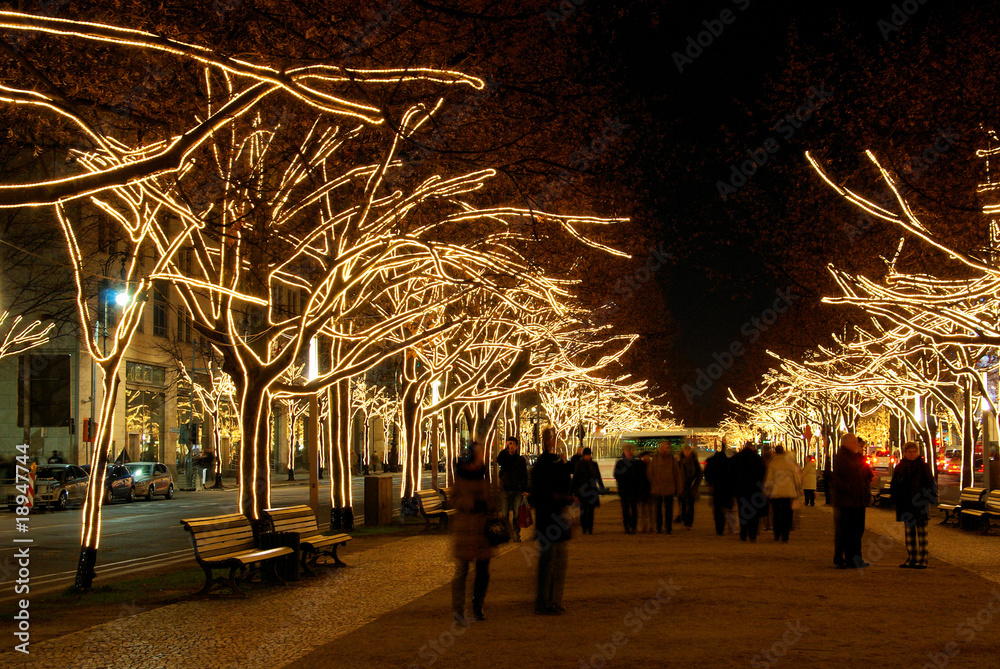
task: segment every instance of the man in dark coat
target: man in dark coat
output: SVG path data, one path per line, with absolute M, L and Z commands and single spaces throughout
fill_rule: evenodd
M 722 536 L 725 530 L 726 522 L 726 511 L 732 509 L 734 493 L 733 493 L 729 460 L 726 454 L 726 447 L 724 442 L 722 448 L 705 462 L 704 477 L 712 489 L 713 515 L 717 535 Z
M 642 486 L 645 480 L 645 467 L 641 461 L 633 457 L 633 445 L 625 444 L 622 457 L 615 463 L 614 476 L 617 484 L 622 510 L 624 530 L 628 534 L 635 534 L 637 525 L 637 505 Z
M 753 443 L 748 441 L 742 450 L 733 457 L 730 463 L 732 476 L 733 492 L 736 498 L 737 510 L 739 517 L 741 541 L 756 542 L 760 516 L 767 507 L 767 500 L 762 488 L 766 472 L 763 462 Z
M 592 460 L 592 450 L 584 447 L 580 459 L 573 470 L 572 483 L 573 494 L 578 498 L 580 506 L 580 516 L 581 528 L 584 534 L 593 535 L 594 511 L 600 504 L 600 495 L 604 490 L 604 483 L 597 463 Z
M 895 507 L 897 520 L 904 524 L 905 543 L 909 559 L 899 566 L 905 568 L 922 569 L 927 568 L 927 527 L 929 506 L 937 501 L 937 486 L 930 467 L 920 455 L 918 445 L 914 442 L 905 442 L 903 449 L 903 459 L 895 466 L 890 485 L 890 495 Z
M 521 500 L 527 495 L 528 483 L 527 467 L 525 458 L 519 454 L 519 439 L 515 436 L 508 436 L 506 443 L 506 448 L 499 453 L 496 460 L 499 467 L 499 476 L 503 490 L 501 501 L 501 511 L 504 521 L 508 523 L 513 541 L 520 542 L 520 527 L 518 523 L 518 516 Z M 510 521 L 507 516 L 512 516 Z
M 571 478 L 564 454 L 556 454 L 556 433 L 554 428 L 546 427 L 542 434 L 544 451 L 536 462 L 531 473 L 531 493 L 529 498 L 536 511 L 535 527 L 539 551 L 535 612 L 544 615 L 562 614 L 565 610 L 561 603 L 568 559 L 567 543 L 571 536 L 572 523 L 564 509 L 573 501 L 570 492 Z
M 835 513 L 835 556 L 834 561 L 838 568 L 845 569 L 849 567 L 860 568 L 870 566 L 862 557 L 861 548 L 862 537 L 865 529 L 865 514 L 871 498 L 870 485 L 873 473 L 865 461 L 858 438 L 853 433 L 845 433 L 841 439 L 841 446 L 834 458 L 831 492 Z
M 678 497 L 681 507 L 681 514 L 683 523 L 687 530 L 692 529 L 695 504 L 699 496 L 699 488 L 703 477 L 702 468 L 697 456 L 690 444 L 685 444 L 678 462 L 681 475 L 681 487 Z

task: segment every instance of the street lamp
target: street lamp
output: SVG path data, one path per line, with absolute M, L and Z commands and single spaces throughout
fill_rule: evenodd
M 318 448 L 319 414 L 318 396 L 315 392 L 309 395 L 309 424 L 307 437 L 307 455 L 309 478 L 309 495 L 310 505 L 319 523 L 319 503 L 318 470 L 319 465 Z M 316 337 L 312 337 L 309 344 L 306 375 L 307 381 L 314 381 L 319 375 L 318 352 L 318 343 Z
M 431 458 L 431 488 L 437 490 L 438 486 L 439 450 L 439 412 L 435 412 L 432 417 Z M 441 380 L 435 380 L 431 383 L 432 389 L 432 403 L 435 407 L 440 400 L 440 392 Z

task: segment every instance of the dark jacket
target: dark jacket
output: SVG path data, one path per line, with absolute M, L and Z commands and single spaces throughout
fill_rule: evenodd
M 870 482 L 873 477 L 873 473 L 861 453 L 855 453 L 842 446 L 834 456 L 832 479 L 831 483 L 832 503 L 834 507 L 843 508 L 865 507 L 869 505 L 871 497 Z
M 937 501 L 937 486 L 930 467 L 921 456 L 911 461 L 904 458 L 894 469 L 890 485 L 890 496 L 895 506 L 897 521 L 923 524 L 927 522 L 929 505 Z
M 579 498 L 581 505 L 596 507 L 600 505 L 600 493 L 604 492 L 605 488 L 598 464 L 592 460 L 588 462 L 581 458 L 577 462 L 573 472 L 571 488 L 574 494 Z
M 627 459 L 623 456 L 615 463 L 614 475 L 618 488 L 618 492 L 620 496 L 625 497 L 639 496 L 646 482 L 645 469 L 645 464 L 638 458 Z
M 518 453 L 512 455 L 506 448 L 499 453 L 496 460 L 500 470 L 499 474 L 504 492 L 524 492 L 528 490 L 528 477 L 526 459 Z
M 571 539 L 572 520 L 563 512 L 572 500 L 570 492 L 571 476 L 567 464 L 562 462 L 560 458 L 553 453 L 542 453 L 532 469 L 529 502 L 536 510 L 535 527 L 537 535 L 555 543 Z
M 680 494 L 696 497 L 698 494 L 700 484 L 703 477 L 702 468 L 696 453 L 693 450 L 690 455 L 686 456 L 682 453 L 678 459 L 678 463 L 681 475 L 681 479 Z
M 453 529 L 455 558 L 467 561 L 489 559 L 493 553 L 485 535 L 485 527 L 487 515 L 491 510 L 492 498 L 487 480 L 485 467 L 475 468 L 460 462 L 455 470 L 454 486 L 448 501 L 457 512 L 450 522 Z
M 734 455 L 730 463 L 732 478 L 732 483 L 734 495 L 744 500 L 748 500 L 758 493 L 763 494 L 763 483 L 766 472 L 762 459 L 755 449 L 749 448 L 744 448 Z
M 731 468 L 729 460 L 724 451 L 718 451 L 706 461 L 704 471 L 704 478 L 712 487 L 713 498 L 719 502 L 730 502 L 734 496 Z

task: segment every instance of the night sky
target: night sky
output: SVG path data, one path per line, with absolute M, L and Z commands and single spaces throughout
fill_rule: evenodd
M 879 254 L 889 254 L 899 235 L 863 221 L 858 241 L 857 215 L 825 193 L 802 155 L 808 148 L 853 170 L 865 147 L 883 148 L 895 159 L 930 143 L 938 126 L 939 107 L 917 108 L 907 96 L 926 83 L 897 78 L 922 72 L 916 62 L 937 52 L 973 20 L 967 10 L 983 4 L 866 3 L 864 7 L 728 0 L 724 2 L 631 4 L 617 13 L 609 7 L 583 4 L 578 11 L 607 11 L 611 21 L 601 46 L 620 72 L 622 102 L 636 122 L 639 141 L 631 143 L 637 178 L 647 185 L 639 216 L 673 256 L 654 276 L 660 304 L 640 316 L 644 339 L 633 362 L 671 402 L 676 415 L 688 425 L 714 425 L 731 407 L 725 398 L 730 385 L 741 398 L 752 392 L 762 372 L 774 363 L 766 350 L 797 357 L 858 316 L 818 302 L 834 289 L 824 268 L 829 261 L 861 271 L 878 272 Z M 969 130 L 947 158 L 971 165 L 977 140 Z M 941 68 L 941 77 L 963 78 L 977 64 L 957 61 Z M 964 105 L 960 89 L 940 91 L 944 105 Z M 972 195 L 975 170 L 955 186 Z M 943 160 L 919 176 L 931 182 L 943 168 Z M 755 156 L 760 166 L 749 165 L 750 176 L 733 174 Z M 954 207 L 966 213 L 973 209 L 964 201 Z M 873 108 L 879 102 L 884 90 L 885 110 Z

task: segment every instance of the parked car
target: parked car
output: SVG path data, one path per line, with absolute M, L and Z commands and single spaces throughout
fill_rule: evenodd
M 161 495 L 170 500 L 174 493 L 174 483 L 166 465 L 158 462 L 132 462 L 125 465 L 132 475 L 136 493 L 139 497 L 143 497 L 148 501 L 152 501 L 154 495 Z
M 88 475 L 80 466 L 69 464 L 53 464 L 39 467 L 36 472 L 35 494 L 33 504 L 34 509 L 51 507 L 57 510 L 63 510 L 71 503 L 82 503 L 86 495 L 89 482 Z M 8 493 L 7 498 L 8 509 L 15 510 L 15 495 Z
M 104 498 L 103 503 L 108 504 L 119 499 L 128 502 L 135 501 L 136 487 L 131 473 L 125 465 L 115 464 L 108 464 L 105 480 Z M 89 475 L 92 467 L 87 465 L 82 467 Z

